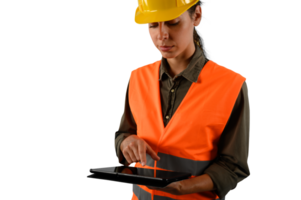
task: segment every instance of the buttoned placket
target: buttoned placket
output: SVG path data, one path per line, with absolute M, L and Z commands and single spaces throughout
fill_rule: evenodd
M 166 113 L 165 119 L 166 121 L 166 125 L 167 125 L 173 114 L 173 110 L 175 102 L 176 94 L 176 90 L 178 87 L 180 83 L 182 76 L 181 78 L 177 76 L 176 76 L 174 80 L 175 81 L 171 81 L 174 83 L 169 93 L 168 100 L 168 107 Z

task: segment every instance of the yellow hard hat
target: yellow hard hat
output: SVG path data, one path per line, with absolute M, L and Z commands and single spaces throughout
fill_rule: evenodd
M 142 24 L 156 22 L 168 21 L 174 19 L 178 17 L 195 4 L 200 0 L 138 0 L 138 6 L 136 10 L 135 17 L 135 22 L 139 24 Z

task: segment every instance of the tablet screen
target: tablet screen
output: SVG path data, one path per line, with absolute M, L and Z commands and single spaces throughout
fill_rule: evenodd
M 131 166 L 120 165 L 114 164 L 116 165 L 108 165 L 104 166 L 90 167 L 90 172 L 87 177 L 97 179 L 101 179 L 109 181 L 113 181 L 134 184 L 147 185 L 151 186 L 160 187 L 164 187 L 170 183 L 176 181 L 178 181 L 189 178 L 191 174 L 190 173 L 158 170 L 156 170 Z M 132 171 L 129 173 L 124 172 L 122 174 L 121 171 L 124 167 L 128 168 Z

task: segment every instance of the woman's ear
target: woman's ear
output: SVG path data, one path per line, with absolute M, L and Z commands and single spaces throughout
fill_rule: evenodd
M 195 11 L 193 19 L 194 19 L 194 26 L 198 26 L 200 23 L 202 15 L 202 10 L 200 6 L 198 5 L 197 4 Z

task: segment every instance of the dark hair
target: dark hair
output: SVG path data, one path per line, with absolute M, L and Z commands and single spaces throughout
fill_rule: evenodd
M 202 23 L 201 27 L 196 29 L 194 26 L 193 30 L 193 37 L 194 43 L 200 47 L 200 49 L 202 49 L 204 54 L 206 58 L 211 59 L 215 59 L 210 50 L 207 46 L 206 48 L 204 37 L 200 29 L 203 27 L 204 23 L 205 23 L 209 22 L 209 26 L 210 24 L 210 20 L 203 12 L 202 14 Z M 202 11 L 204 7 L 206 9 L 211 2 L 211 0 L 199 0 L 198 2 L 187 10 L 191 20 L 193 20 L 192 17 L 195 13 L 195 10 L 198 5 L 202 7 Z

